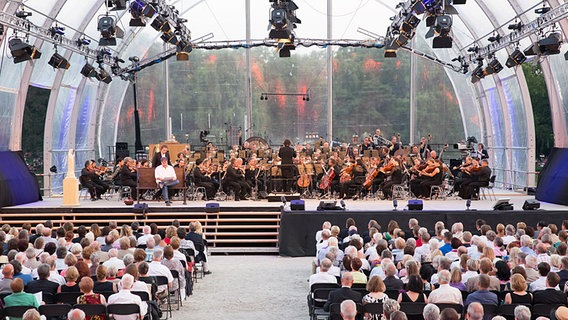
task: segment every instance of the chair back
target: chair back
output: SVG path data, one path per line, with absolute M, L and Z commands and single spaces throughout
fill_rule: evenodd
M 440 310 L 440 312 L 444 309 L 448 308 L 452 308 L 461 316 L 463 313 L 463 309 L 464 311 L 463 305 L 459 304 L 443 303 L 436 303 Z
M 498 305 L 490 304 L 482 304 L 484 312 L 483 320 L 490 320 L 496 315 L 498 315 L 499 310 Z
M 404 312 L 407 316 L 408 320 L 424 320 L 423 316 L 423 312 L 424 308 L 426 305 L 426 303 L 414 302 L 401 302 L 400 305 L 400 311 Z
M 134 315 L 132 314 L 140 315 L 140 309 L 139 305 L 135 304 L 111 304 L 107 305 L 107 312 L 110 316 L 112 314 L 121 315 Z
M 555 312 L 557 308 L 565 305 L 551 304 L 533 304 L 532 307 L 531 311 L 533 318 L 538 318 L 536 317 L 542 316 L 548 318 L 550 318 L 551 313 Z
M 368 303 L 363 305 L 363 312 L 366 316 L 371 315 L 376 316 L 373 318 L 380 318 L 380 314 L 381 316 L 383 312 L 383 304 L 381 303 Z
M 311 285 L 310 292 L 314 292 L 317 289 L 335 289 L 340 288 L 339 284 L 333 283 L 315 283 Z
M 329 320 L 342 320 L 341 312 L 340 307 L 340 303 L 334 303 L 330 305 L 330 309 Z M 359 303 L 356 304 L 357 310 L 357 315 L 355 319 L 360 320 L 364 319 L 363 318 L 363 306 Z
M 399 295 L 399 290 L 393 289 L 387 289 L 385 292 L 385 293 L 390 299 L 397 300 Z
M 328 299 L 330 292 L 334 290 L 336 290 L 332 288 L 322 288 L 318 289 L 313 290 L 313 303 L 314 307 L 319 308 L 323 307 L 323 306 Z
M 167 285 L 168 283 L 168 278 L 165 276 L 154 276 L 156 279 L 156 283 L 158 286 L 163 285 Z
M 131 293 L 140 297 L 142 301 L 149 301 L 150 299 L 150 295 L 145 291 L 131 291 Z
M 106 306 L 101 304 L 77 304 L 73 306 L 75 309 L 79 309 L 83 311 L 84 312 L 86 316 L 102 315 L 106 315 L 107 311 Z
M 503 316 L 504 317 L 508 320 L 515 320 L 514 309 L 518 306 L 522 304 L 504 304 L 499 306 L 498 311 L 499 315 Z M 530 308 L 531 308 L 531 304 L 526 304 L 524 305 Z
M 49 319 L 50 318 L 66 318 L 68 313 L 70 312 L 73 307 L 69 304 L 47 304 L 45 305 L 40 305 L 39 308 L 39 313 Z
M 9 307 L 4 307 L 3 310 L 3 316 L 17 318 L 22 318 L 24 313 L 29 309 L 36 309 L 35 307 L 31 306 L 11 306 Z
M 60 293 L 55 294 L 55 301 L 58 303 L 64 303 L 68 304 L 73 305 L 77 303 L 77 298 L 84 294 L 81 292 L 64 292 Z

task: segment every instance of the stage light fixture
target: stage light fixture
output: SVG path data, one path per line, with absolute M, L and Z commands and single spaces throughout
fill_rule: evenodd
M 59 36 L 63 36 L 65 33 L 65 29 L 64 27 L 60 27 L 56 25 L 52 27 L 49 30 L 50 33 L 52 38 L 54 38 L 59 35 Z
M 39 59 L 41 56 L 41 52 L 34 46 L 24 42 L 19 38 L 13 38 L 9 40 L 9 47 L 12 56 L 14 60 L 14 63 L 18 63 L 34 59 Z
M 467 199 L 466 204 L 466 211 L 469 211 L 471 206 L 471 199 Z
M 542 55 L 552 55 L 559 54 L 560 52 L 560 48 L 563 38 L 562 39 L 562 34 L 558 32 L 551 32 L 546 38 L 542 39 L 538 42 L 539 49 Z
M 288 39 L 293 41 L 293 30 L 297 27 L 296 24 L 300 24 L 301 20 L 297 18 L 295 11 L 299 7 L 291 0 L 289 1 L 270 1 L 273 2 L 269 20 L 270 24 L 269 39 Z M 288 57 L 292 48 L 282 48 L 285 50 L 279 50 L 280 57 Z
M 169 43 L 173 45 L 177 45 L 179 41 L 177 37 L 174 33 L 170 32 L 171 33 L 163 33 L 161 36 L 161 38 L 164 42 Z
M 481 79 L 485 77 L 485 73 L 484 71 L 482 62 L 481 61 L 478 65 L 472 72 L 471 78 L 471 82 L 475 84 L 476 83 L 480 81 Z
M 127 8 L 126 4 L 126 0 L 106 0 L 107 7 L 111 9 L 109 10 L 112 11 L 124 10 Z
M 117 42 L 116 43 L 116 38 L 120 38 L 124 36 L 124 32 L 120 28 L 116 26 L 116 21 L 114 17 L 108 16 L 100 16 L 98 23 L 97 30 L 101 33 L 101 37 L 99 41 L 99 46 L 116 46 Z
M 441 15 L 436 18 L 435 26 L 434 28 L 438 36 L 433 39 L 433 43 L 432 48 L 452 48 L 453 40 L 449 34 L 451 30 L 452 24 L 452 20 L 451 16 L 447 15 Z
M 532 44 L 527 48 L 523 52 L 525 56 L 531 56 L 540 54 L 540 50 L 538 45 L 536 44 Z
M 133 27 L 142 27 L 146 26 L 146 18 L 152 18 L 156 14 L 156 10 L 154 6 L 142 0 L 136 0 L 131 2 L 130 7 L 130 12 L 132 17 L 130 21 L 129 25 Z
M 4 25 L 0 24 L 0 35 L 1 37 L 4 33 Z
M 497 59 L 493 59 L 493 60 L 489 62 L 487 67 L 486 67 L 484 71 L 485 75 L 497 74 L 498 73 L 503 70 L 503 66 L 501 64 Z
M 190 42 L 184 39 L 182 39 L 177 43 L 176 54 L 176 60 L 179 61 L 185 61 L 189 60 L 189 55 L 193 49 L 192 50 L 192 46 Z
M 51 56 L 51 57 L 48 63 L 48 65 L 49 65 L 56 69 L 69 69 L 70 65 L 69 61 L 62 56 L 56 52 Z
M 405 32 L 410 34 L 411 33 L 415 30 L 421 21 L 415 14 L 411 13 L 409 13 L 406 17 L 401 27 L 401 30 Z
M 101 68 L 100 67 L 99 72 L 95 72 L 95 77 L 97 80 L 105 83 L 109 85 L 112 80 L 112 78 L 110 74 L 105 70 Z
M 517 22 L 519 23 L 509 24 L 508 27 L 509 30 L 520 31 L 523 26 L 523 23 L 521 22 Z
M 517 49 L 513 52 L 511 54 L 508 58 L 506 62 L 506 66 L 510 68 L 520 65 L 526 61 L 527 59 L 523 52 L 518 49 L 520 48 L 515 48 Z
M 28 17 L 32 16 L 32 12 L 29 12 L 22 10 L 15 12 L 16 17 L 23 19 L 27 19 Z
M 550 11 L 551 9 L 550 7 L 546 7 L 546 3 L 544 1 L 543 3 L 543 7 L 541 8 L 536 9 L 533 11 L 537 14 L 541 14 L 541 15 L 546 13 Z
M 501 35 L 497 34 L 498 35 L 494 35 L 488 38 L 488 41 L 491 42 L 499 41 L 501 39 Z
M 76 43 L 78 47 L 86 46 L 90 45 L 91 41 L 91 40 L 84 37 L 82 38 L 77 39 Z
M 157 31 L 161 32 L 168 33 L 171 31 L 171 27 L 169 23 L 166 18 L 162 15 L 157 15 L 155 19 L 152 21 L 151 26 Z
M 396 39 L 388 39 L 390 40 L 385 40 L 386 46 L 385 44 L 384 51 L 384 57 L 387 58 L 396 58 L 397 56 L 397 51 L 398 47 L 396 44 Z
M 95 68 L 90 64 L 89 63 L 85 63 L 80 72 L 83 76 L 88 77 L 88 78 L 95 77 L 97 73 Z

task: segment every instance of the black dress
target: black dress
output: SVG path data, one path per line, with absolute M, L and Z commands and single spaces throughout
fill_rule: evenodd
M 514 294 L 516 293 L 512 292 L 510 293 L 511 299 L 511 304 L 531 304 L 532 302 L 532 295 L 529 293 L 522 295 Z
M 401 302 L 418 302 L 423 303 L 425 302 L 424 295 L 425 294 L 420 293 L 415 301 L 414 301 L 408 296 L 407 292 L 403 292 L 402 294 L 402 298 Z
M 79 284 L 75 284 L 74 286 L 61 285 L 61 290 L 59 290 L 63 293 L 70 292 L 80 292 Z

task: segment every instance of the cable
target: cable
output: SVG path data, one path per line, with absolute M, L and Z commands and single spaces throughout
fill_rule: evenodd
M 216 22 L 227 39 L 229 38 L 229 37 L 220 23 L 216 15 L 209 5 L 208 1 L 206 0 L 205 0 L 205 4 L 206 4 L 209 10 L 213 16 Z

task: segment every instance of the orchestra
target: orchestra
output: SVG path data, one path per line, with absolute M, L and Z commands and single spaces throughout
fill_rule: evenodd
M 444 179 L 450 179 L 448 195 L 456 194 L 465 199 L 474 198 L 477 194 L 479 187 L 486 186 L 491 175 L 487 160 L 488 154 L 481 143 L 464 158 L 462 164 L 450 166 L 443 161 L 442 156 L 448 145 L 439 150 L 434 150 L 430 144 L 432 135 L 422 137 L 419 144 L 406 146 L 401 142 L 400 134 L 392 135 L 389 140 L 381 136 L 381 130 L 377 129 L 374 135 L 364 136 L 360 144 L 355 141 L 351 143 L 333 144 L 321 138 L 313 143 L 293 144 L 288 139 L 277 149 L 265 144 L 246 141 L 241 145 L 234 145 L 225 153 L 210 142 L 201 149 L 193 150 L 187 146 L 181 149 L 172 165 L 184 169 L 186 185 L 205 189 L 203 200 L 219 200 L 219 194 L 228 195 L 236 200 L 260 199 L 271 193 L 302 193 L 302 197 L 353 199 L 364 197 L 383 199 L 394 199 L 397 195 L 392 192 L 395 186 L 403 186 L 410 196 L 425 199 L 431 197 L 431 186 L 441 186 Z M 95 161 L 88 161 L 81 177 L 95 201 L 108 189 L 110 184 L 130 187 L 131 197 L 136 198 L 137 167 L 152 166 L 157 158 L 169 157 L 168 145 L 162 144 L 155 151 L 151 161 L 143 159 L 139 162 L 132 158 L 118 159 L 116 167 L 107 169 L 102 166 L 97 167 Z

